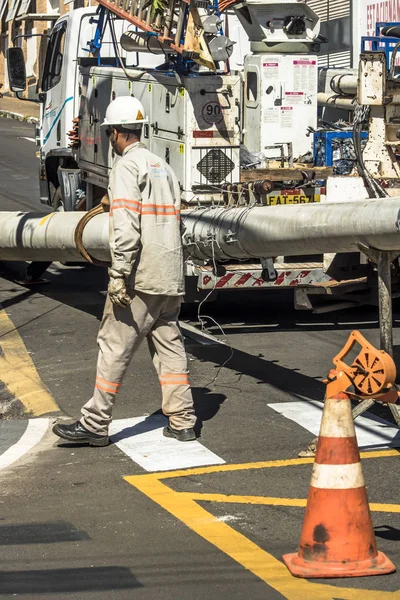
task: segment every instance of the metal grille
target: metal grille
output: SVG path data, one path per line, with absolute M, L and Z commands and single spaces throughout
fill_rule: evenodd
M 328 0 L 308 0 L 307 5 L 319 16 L 322 21 L 327 21 L 328 19 L 328 9 L 329 5 Z
M 211 183 L 222 183 L 234 169 L 235 165 L 223 151 L 219 149 L 213 149 L 206 154 L 199 162 L 197 165 L 197 170 L 202 174 L 205 179 Z
M 343 52 L 327 54 L 323 54 L 318 56 L 318 67 L 344 68 L 351 68 L 351 58 L 350 51 L 345 51 Z
M 320 67 L 326 67 L 347 68 L 352 66 L 351 33 L 351 13 L 352 9 L 351 0 L 308 0 L 307 4 L 321 18 L 321 34 L 329 40 L 327 44 L 325 43 L 321 44 L 321 53 L 318 57 L 318 63 Z
M 331 20 L 350 16 L 351 6 L 351 0 L 308 0 L 307 5 L 313 10 L 314 10 L 321 19 L 322 23 Z

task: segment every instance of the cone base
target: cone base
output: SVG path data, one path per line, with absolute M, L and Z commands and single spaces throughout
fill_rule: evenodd
M 306 561 L 296 553 L 283 555 L 283 560 L 286 566 L 292 575 L 296 577 L 307 578 L 338 578 L 351 577 L 374 576 L 392 573 L 396 571 L 396 567 L 388 557 L 383 552 L 378 552 L 375 558 L 361 561 L 337 562 Z

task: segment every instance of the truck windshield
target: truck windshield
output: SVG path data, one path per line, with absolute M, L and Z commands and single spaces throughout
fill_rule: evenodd
M 66 21 L 55 28 L 52 33 L 49 42 L 47 50 L 43 76 L 42 85 L 42 91 L 45 92 L 52 88 L 60 82 L 61 78 L 61 73 L 63 61 L 64 47 L 65 36 L 67 24 Z

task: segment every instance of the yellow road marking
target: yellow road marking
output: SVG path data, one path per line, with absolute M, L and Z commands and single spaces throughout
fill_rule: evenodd
M 312 464 L 315 458 L 299 458 L 283 460 L 262 461 L 258 462 L 239 464 L 228 464 L 194 468 L 185 470 L 170 471 L 156 474 L 158 479 L 165 479 L 215 473 L 268 468 L 277 468 L 291 466 L 297 466 L 307 464 Z M 400 456 L 399 450 L 379 450 L 377 451 L 368 451 L 359 453 L 362 459 L 377 458 L 383 457 Z
M 268 505 L 296 507 L 305 507 L 308 499 L 286 498 L 275 497 L 231 495 L 208 493 L 179 492 L 195 501 L 205 501 L 221 503 L 234 503 L 260 505 Z M 371 511 L 380 512 L 386 512 L 390 513 L 395 512 L 400 512 L 400 504 L 392 504 L 370 503 L 369 505 Z
M 289 600 L 332 600 L 332 598 L 345 598 L 349 600 L 393 600 L 398 597 L 398 591 L 390 592 L 352 588 L 345 588 L 310 582 L 306 580 L 292 577 L 283 563 L 196 503 L 199 501 L 230 502 L 303 507 L 307 504 L 305 499 L 277 498 L 254 496 L 246 496 L 183 492 L 177 492 L 166 485 L 162 480 L 204 474 L 241 471 L 253 469 L 274 468 L 296 466 L 312 463 L 314 458 L 302 458 L 285 460 L 265 461 L 251 463 L 202 467 L 183 470 L 125 477 L 125 480 L 213 545 L 229 556 Z M 361 458 L 365 459 L 398 456 L 399 452 L 395 450 L 361 452 Z M 371 510 L 383 512 L 400 512 L 400 505 L 371 503 Z M 295 539 L 293 550 L 298 543 Z
M 161 481 L 165 474 L 151 474 L 125 477 L 125 480 L 182 522 L 195 532 L 254 574 L 289 600 L 330 600 L 344 597 L 349 600 L 392 600 L 398 596 L 398 592 L 387 592 L 379 590 L 363 590 L 352 588 L 345 588 L 322 584 L 313 583 L 306 580 L 292 577 L 283 563 L 241 534 L 236 531 L 200 506 L 188 494 L 174 491 Z M 181 471 L 180 476 L 185 476 Z
M 19 335 L 17 330 L 5 311 L 0 309 L 0 379 L 6 387 L 10 395 L 21 401 L 30 416 L 39 416 L 47 413 L 59 411 L 58 405 L 42 381 L 30 356 L 23 341 Z

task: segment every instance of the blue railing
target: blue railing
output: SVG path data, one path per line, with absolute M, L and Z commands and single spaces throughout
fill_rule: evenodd
M 390 69 L 390 61 L 392 52 L 395 46 L 400 40 L 397 38 L 382 36 L 380 31 L 385 27 L 396 26 L 400 26 L 400 22 L 377 22 L 375 28 L 375 36 L 365 36 L 361 37 L 361 52 L 368 51 L 368 50 L 385 52 L 387 69 Z

